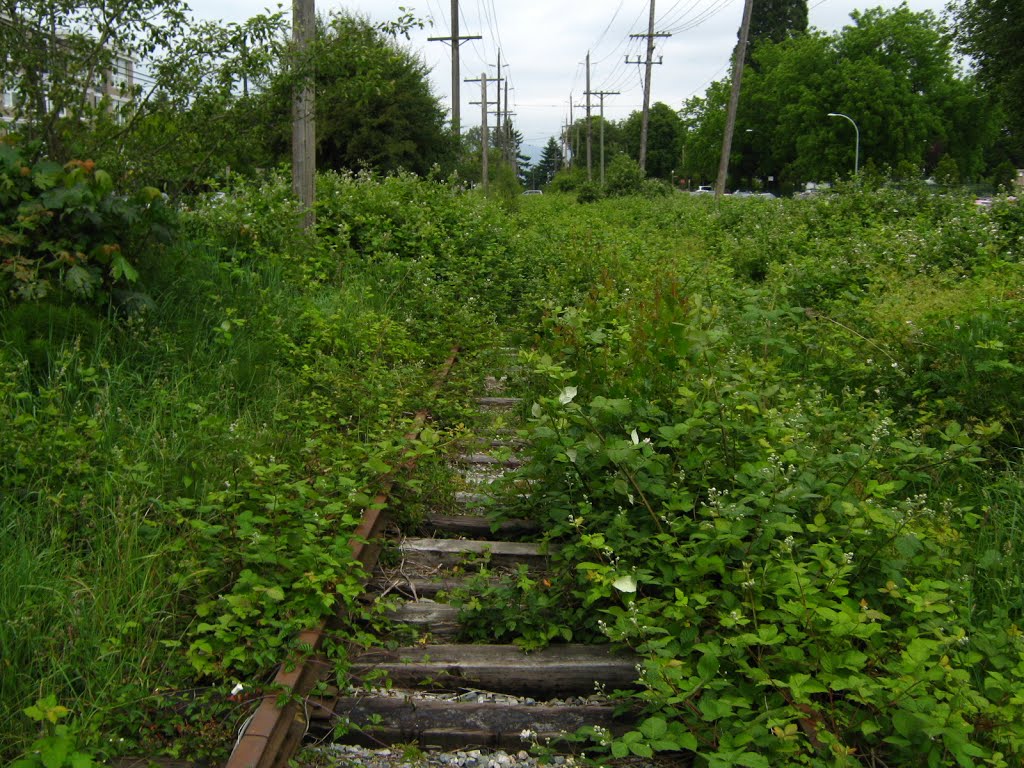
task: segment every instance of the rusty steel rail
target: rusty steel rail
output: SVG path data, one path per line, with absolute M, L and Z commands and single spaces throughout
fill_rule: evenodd
M 316 628 L 300 632 L 297 645 L 305 650 L 303 657 L 295 661 L 282 663 L 271 685 L 273 691 L 266 694 L 234 747 L 224 768 L 283 768 L 297 749 L 306 731 L 306 724 L 301 703 L 315 684 L 321 670 L 321 664 L 317 658 L 329 629 L 329 620 L 325 620 Z M 389 478 L 383 489 L 363 512 L 362 518 L 349 542 L 353 556 L 369 574 L 375 565 L 380 549 L 377 539 L 388 521 L 388 516 L 383 510 L 395 482 Z M 430 394 L 435 397 L 455 364 L 459 349 L 454 347 L 434 383 Z M 416 413 L 407 439 L 412 440 L 418 437 L 429 415 L 429 410 L 423 409 Z

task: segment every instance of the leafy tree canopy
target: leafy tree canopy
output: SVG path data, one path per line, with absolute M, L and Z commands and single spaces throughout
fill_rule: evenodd
M 681 164 L 680 155 L 683 123 L 676 111 L 662 102 L 657 102 L 650 106 L 648 127 L 646 172 L 649 177 L 670 180 L 673 172 L 678 170 Z M 626 152 L 633 158 L 638 158 L 642 123 L 642 113 L 638 111 L 632 113 L 621 125 Z
M 971 56 L 976 65 L 980 80 L 996 94 L 1006 113 L 1005 122 L 1009 132 L 1010 153 L 1018 164 L 1024 164 L 1024 45 L 1024 15 L 1017 0 L 962 0 L 954 5 L 956 42 L 960 49 Z
M 434 164 L 451 165 L 455 145 L 444 125 L 445 112 L 430 88 L 427 68 L 420 59 L 396 43 L 394 30 L 374 26 L 365 18 L 342 12 L 318 23 L 319 40 L 311 48 L 308 62 L 315 72 L 318 165 L 323 168 L 348 169 L 368 168 L 385 174 L 402 169 L 426 175 Z M 282 159 L 287 157 L 289 140 L 287 116 L 290 112 L 292 85 L 303 70 L 301 66 L 279 76 L 271 87 L 269 96 L 278 131 L 273 145 Z
M 827 117 L 832 112 L 850 115 L 860 130 L 860 164 L 870 161 L 878 167 L 914 168 L 916 174 L 931 170 L 943 154 L 952 154 L 963 178 L 974 178 L 984 171 L 983 148 L 994 139 L 993 111 L 970 78 L 959 78 L 946 33 L 932 12 L 915 13 L 903 5 L 891 10 L 876 9 L 852 14 L 852 23 L 832 36 L 817 32 L 759 46 L 754 55 L 758 68 L 745 74 L 732 162 L 734 187 L 745 179 L 775 177 L 789 183 L 830 179 L 853 171 L 856 145 L 854 128 L 847 121 Z M 710 179 L 718 159 L 721 136 L 719 111 L 725 94 L 724 81 L 687 105 L 686 173 Z
M 137 60 L 158 56 L 160 51 L 175 47 L 187 31 L 186 4 L 181 0 L 91 0 L 87 3 L 76 0 L 2 0 L 0 8 L 0 81 L 15 92 L 14 118 L 28 140 L 41 139 L 45 150 L 56 159 L 68 159 L 64 141 L 65 125 L 78 123 L 107 108 L 96 104 L 95 97 L 109 78 L 114 86 L 124 86 L 128 78 L 123 67 L 118 67 L 118 58 Z

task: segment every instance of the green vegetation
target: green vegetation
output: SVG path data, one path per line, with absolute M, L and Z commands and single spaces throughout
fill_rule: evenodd
M 915 13 L 904 5 L 890 10 L 876 9 L 852 13 L 852 24 L 833 34 L 814 32 L 758 45 L 751 54 L 755 66 L 745 73 L 733 151 L 732 186 L 752 187 L 756 178 L 765 184 L 772 175 L 788 190 L 806 181 L 820 181 L 848 175 L 854 167 L 854 137 L 849 122 L 828 119 L 827 113 L 846 113 L 859 124 L 861 166 L 868 162 L 914 180 L 931 175 L 941 158 L 948 154 L 955 160 L 962 178 L 976 181 L 992 174 L 992 163 L 986 161 L 985 152 L 997 139 L 1000 119 L 974 79 L 961 77 L 940 20 L 929 12 Z M 687 126 L 685 175 L 702 179 L 715 179 L 721 146 L 722 116 L 729 90 L 725 80 L 686 103 L 684 121 Z
M 556 196 L 526 210 L 531 235 L 552 239 L 577 289 L 548 303 L 534 349 L 523 357 L 536 376 L 530 433 L 538 460 L 529 466 L 540 490 L 511 514 L 532 514 L 544 523 L 562 564 L 546 585 L 521 578 L 463 612 L 471 627 L 505 627 L 506 636 L 531 648 L 559 639 L 609 640 L 642 654 L 644 690 L 623 702 L 643 712 L 642 726 L 619 740 L 594 732 L 592 740 L 615 756 L 695 750 L 701 765 L 1016 765 L 1022 758 L 1020 686 L 1024 680 L 1021 446 L 1021 223 L 1015 204 L 979 214 L 969 197 L 944 198 L 885 188 L 868 193 L 854 187 L 815 201 L 736 200 L 717 208 L 700 199 L 598 203 L 566 209 Z
M 1022 208 L 1003 199 L 981 211 L 954 186 L 961 181 L 1007 182 L 1020 155 L 1016 82 L 997 1 L 961 3 L 958 44 L 978 58 L 980 79 L 959 77 L 946 36 L 928 13 L 865 11 L 837 35 L 803 34 L 799 3 L 769 3 L 746 81 L 733 178 L 793 183 L 851 168 L 845 125 L 823 117 L 860 102 L 866 165 L 857 182 L 812 200 L 710 200 L 674 194 L 637 168 L 638 119 L 606 125 L 609 160 L 604 190 L 577 168 L 557 173 L 561 150 L 552 140 L 533 179 L 557 193 L 523 200 L 507 165 L 492 178 L 491 199 L 467 192 L 450 170 L 475 178 L 480 159 L 470 130 L 462 144 L 445 134 L 421 65 L 395 42 L 418 22 L 411 15 L 377 28 L 345 15 L 325 20 L 310 61 L 291 58 L 279 12 L 234 25 L 189 23 L 176 0 L 142 0 L 108 7 L 33 0 L 0 24 L 0 78 L 14 88 L 19 132 L 0 141 L 0 751 L 21 766 L 84 766 L 127 754 L 218 761 L 262 695 L 277 663 L 300 654 L 296 633 L 344 607 L 348 617 L 327 648 L 343 683 L 348 645 L 378 642 L 379 617 L 356 601 L 361 586 L 347 538 L 380 486 L 393 478 L 405 517 L 447 490 L 434 453 L 464 416 L 456 400 L 431 402 L 432 372 L 456 342 L 472 357 L 506 338 L 524 345 L 537 492 L 512 512 L 537 516 L 557 550 L 556 571 L 539 583 L 523 573 L 463 604 L 469 636 L 502 635 L 530 649 L 569 639 L 616 643 L 640 653 L 643 690 L 620 701 L 640 719 L 621 739 L 590 730 L 588 753 L 616 757 L 696 752 L 698 765 L 1019 765 L 1024 758 L 1024 560 Z M 322 155 L 343 172 L 320 175 L 316 232 L 303 233 L 286 178 L 266 170 L 282 158 L 288 88 L 312 61 L 321 76 Z M 648 172 L 659 179 L 707 175 L 717 162 L 723 82 L 678 115 L 666 104 L 653 107 Z M 88 95 L 99 76 L 128 85 L 114 52 L 145 59 L 151 80 L 120 105 Z M 431 403 L 439 422 L 420 443 L 405 439 L 410 414 Z M 924 169 L 950 188 L 944 196 L 884 179 L 918 180 Z M 494 139 L 494 165 L 522 141 L 512 128 Z M 418 475 L 402 471 L 409 452 L 422 459 Z
M 29 296 L 6 273 L 0 315 L 0 526 L 0 751 L 6 763 L 41 738 L 55 750 L 103 759 L 122 754 L 222 757 L 278 662 L 294 653 L 295 633 L 354 600 L 360 589 L 346 534 L 406 449 L 428 456 L 430 445 L 412 446 L 403 438 L 412 412 L 425 405 L 434 370 L 453 343 L 492 337 L 498 318 L 514 318 L 544 277 L 535 256 L 516 250 L 512 223 L 499 209 L 454 187 L 405 176 L 386 179 L 328 175 L 320 178 L 321 224 L 315 238 L 302 235 L 286 178 L 271 177 L 259 185 L 243 184 L 177 212 L 177 242 L 131 253 L 138 305 L 120 305 L 116 284 L 99 283 L 90 298 L 62 289 Z M 345 644 L 363 638 L 363 625 L 354 623 L 337 634 L 332 650 L 343 675 Z M 34 246 L 21 254 L 33 268 L 54 276 L 50 251 Z M 51 728 L 40 736 L 32 722 L 36 712 L 55 712 Z

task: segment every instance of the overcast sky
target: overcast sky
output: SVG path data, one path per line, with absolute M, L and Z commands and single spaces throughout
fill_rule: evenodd
M 480 34 L 484 39 L 464 42 L 461 48 L 461 78 L 479 78 L 482 72 L 495 77 L 499 48 L 510 89 L 512 119 L 527 144 L 542 146 L 569 118 L 571 97 L 577 119 L 583 115 L 586 85 L 584 60 L 591 51 L 591 91 L 621 91 L 605 97 L 605 117 L 616 121 L 643 107 L 642 66 L 631 62 L 644 58 L 646 41 L 629 36 L 646 32 L 650 5 L 644 0 L 513 0 L 460 0 L 460 35 Z M 726 75 L 742 14 L 743 0 L 655 0 L 656 31 L 672 34 L 657 41 L 653 71 L 651 99 L 678 109 L 689 96 L 703 93 L 710 82 Z M 429 66 L 434 91 L 448 108 L 451 103 L 451 48 L 444 42 L 428 42 L 426 38 L 450 35 L 451 0 L 317 0 L 318 14 L 347 9 L 379 21 L 398 18 L 400 5 L 428 23 L 405 44 Z M 830 32 L 849 24 L 852 10 L 879 6 L 896 7 L 899 0 L 810 0 L 810 26 Z M 263 0 L 192 0 L 191 4 L 198 18 L 240 21 L 277 5 Z M 480 100 L 480 84 L 463 83 L 461 112 L 463 128 L 480 123 L 480 107 L 468 103 Z M 946 0 L 907 0 L 912 11 L 930 9 L 941 15 Z M 596 96 L 591 107 L 598 113 Z

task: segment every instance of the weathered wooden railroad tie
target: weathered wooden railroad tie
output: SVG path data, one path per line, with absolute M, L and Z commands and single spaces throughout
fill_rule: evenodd
M 493 572 L 513 572 L 522 567 L 541 576 L 548 564 L 535 523 L 525 520 L 493 522 L 493 501 L 488 490 L 497 477 L 516 471 L 525 461 L 522 445 L 504 429 L 483 429 L 478 451 L 461 454 L 454 461 L 467 486 L 456 497 L 460 512 L 428 515 L 423 529 L 431 535 L 397 540 L 399 566 L 378 567 L 368 586 L 367 600 L 403 598 L 389 610 L 392 620 L 414 629 L 417 640 L 399 648 L 366 650 L 351 661 L 354 680 L 383 678 L 388 684 L 371 684 L 311 707 L 311 733 L 326 736 L 340 720 L 350 727 L 337 741 L 373 746 L 416 743 L 423 749 L 489 748 L 522 750 L 524 731 L 542 742 L 561 743 L 566 735 L 588 724 L 617 732 L 626 728 L 609 704 L 594 693 L 635 687 L 637 658 L 610 652 L 607 646 L 560 644 L 527 654 L 514 645 L 460 642 L 459 608 L 444 601 L 449 594 L 466 589 L 475 567 L 482 562 Z M 503 424 L 519 409 L 519 399 L 495 394 L 499 382 L 489 377 L 488 396 L 477 399 L 479 410 Z

